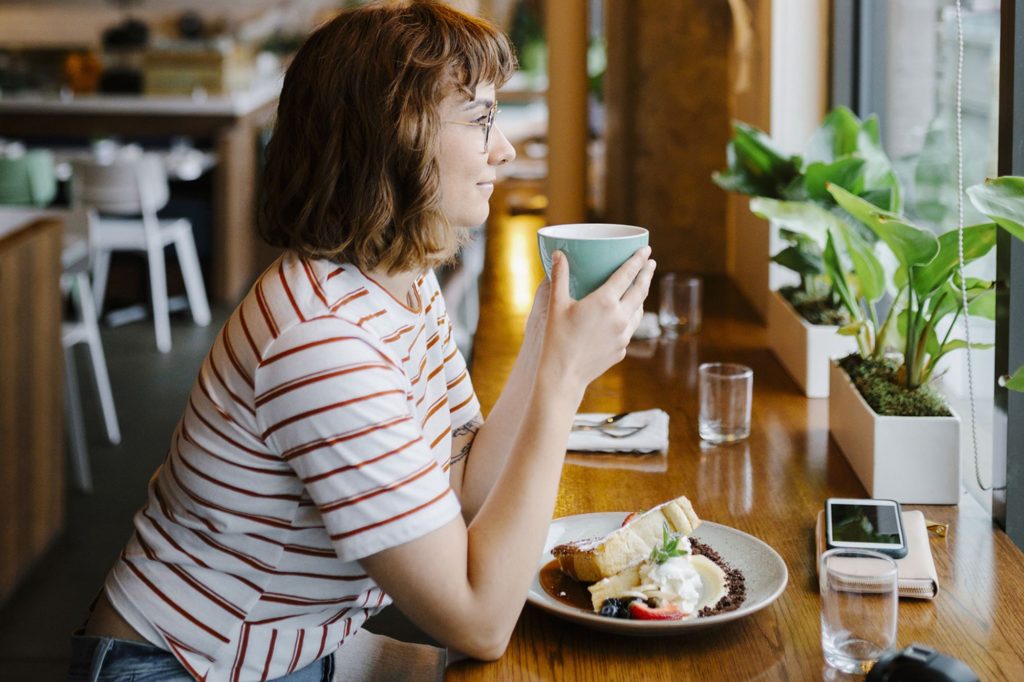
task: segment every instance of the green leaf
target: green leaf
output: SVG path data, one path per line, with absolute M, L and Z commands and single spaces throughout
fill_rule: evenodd
M 826 247 L 823 253 L 823 261 L 826 273 L 832 281 L 833 289 L 839 297 L 840 301 L 854 319 L 861 318 L 857 301 L 851 290 L 835 248 L 831 230 L 827 233 Z
M 811 276 L 824 274 L 824 267 L 820 251 L 816 252 L 804 245 L 793 245 L 784 249 L 772 257 L 771 261 L 804 276 Z
M 922 296 L 929 294 L 946 282 L 959 270 L 959 232 L 955 229 L 938 236 L 939 249 L 935 257 L 931 262 L 915 271 L 914 276 L 914 286 L 917 293 Z M 996 227 L 994 223 L 985 223 L 963 228 L 964 263 L 970 263 L 985 255 L 996 245 Z
M 1004 386 L 1009 389 L 1019 392 L 1024 392 L 1024 366 L 1021 366 L 1004 384 Z
M 875 254 L 872 245 L 866 242 L 859 233 L 843 223 L 841 231 L 845 244 L 859 282 L 861 295 L 870 302 L 877 302 L 885 292 L 885 273 L 881 263 Z
M 837 334 L 845 336 L 857 336 L 866 325 L 864 321 L 860 320 L 858 321 L 852 322 L 842 326 L 837 329 Z
M 965 340 L 957 339 L 953 339 L 943 344 L 940 355 L 944 355 L 950 351 L 968 348 L 968 344 Z M 983 343 L 973 342 L 969 346 L 976 350 L 986 350 L 994 348 L 994 344 L 990 343 Z
M 813 202 L 783 201 L 761 197 L 756 197 L 750 200 L 750 210 L 758 216 L 769 220 L 780 227 L 811 236 L 820 243 L 824 242 L 827 231 L 834 227 L 838 229 L 842 227 L 842 221 L 833 213 Z
M 831 163 L 817 162 L 808 165 L 804 172 L 804 184 L 809 198 L 829 204 L 835 202 L 825 187 L 830 183 L 840 186 L 855 194 L 859 194 L 863 189 L 863 170 L 865 163 L 864 159 L 852 156 L 848 156 Z
M 1024 177 L 1004 176 L 987 180 L 983 183 L 968 188 L 967 193 L 976 208 L 1018 239 L 1024 240 Z
M 840 105 L 828 113 L 822 123 L 809 142 L 805 154 L 806 160 L 810 163 L 821 162 L 830 163 L 844 156 L 856 152 L 858 147 L 858 138 L 861 128 L 861 122 L 851 110 Z
M 840 206 L 869 228 L 888 245 L 904 268 L 927 265 L 936 255 L 939 249 L 938 239 L 931 232 L 917 227 L 895 214 L 881 209 L 835 185 L 829 185 L 828 189 L 836 199 Z
M 995 320 L 996 312 L 996 299 L 995 290 L 992 289 L 980 294 L 968 301 L 968 310 L 970 315 L 989 320 Z
M 860 193 L 859 196 L 870 203 L 884 210 L 893 210 L 893 206 L 896 200 L 896 196 L 892 188 L 882 189 L 867 190 Z
M 755 196 L 781 198 L 783 191 L 799 175 L 802 162 L 799 157 L 786 155 L 777 149 L 770 137 L 756 128 L 740 122 L 734 122 L 734 135 L 726 148 L 728 169 L 724 172 L 713 174 L 712 178 L 717 184 L 725 189 Z
M 892 211 L 899 211 L 901 207 L 902 188 L 891 162 L 883 150 L 878 129 L 878 119 L 876 115 L 871 115 L 863 123 L 858 140 L 858 151 L 866 162 L 864 169 L 864 187 L 867 192 L 875 192 L 886 189 L 889 193 L 889 202 L 885 204 L 877 204 L 884 209 Z
M 671 558 L 684 556 L 688 553 L 681 551 L 677 546 L 682 535 L 670 533 L 667 523 L 663 522 L 663 534 L 662 545 L 653 547 L 648 561 L 659 564 L 663 564 Z

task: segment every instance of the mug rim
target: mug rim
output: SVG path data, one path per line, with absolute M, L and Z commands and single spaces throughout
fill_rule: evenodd
M 566 224 L 550 225 L 538 229 L 538 236 L 542 237 L 575 241 L 606 241 L 632 239 L 650 234 L 647 229 L 639 226 L 613 223 L 570 223 Z M 625 228 L 630 233 L 611 236 L 570 236 L 552 233 L 566 228 Z

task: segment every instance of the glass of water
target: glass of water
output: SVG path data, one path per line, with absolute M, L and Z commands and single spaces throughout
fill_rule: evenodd
M 672 336 L 696 334 L 700 331 L 702 320 L 702 278 L 669 272 L 662 275 L 659 281 L 659 310 L 658 314 L 659 324 L 666 335 Z
M 821 599 L 821 636 L 825 659 L 828 665 L 844 673 L 866 674 L 885 651 L 896 646 L 898 595 L 897 565 L 892 558 L 874 551 L 857 549 L 832 549 L 823 553 L 820 562 L 819 580 Z
M 703 363 L 698 367 L 699 381 L 699 434 L 701 439 L 713 443 L 733 442 L 747 438 L 750 432 L 753 375 L 753 370 L 743 365 L 728 363 Z

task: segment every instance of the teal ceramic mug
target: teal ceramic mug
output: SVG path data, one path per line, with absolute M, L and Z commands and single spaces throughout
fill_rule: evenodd
M 569 286 L 570 295 L 578 301 L 598 288 L 631 256 L 649 242 L 648 229 L 629 225 L 592 223 L 588 224 L 569 224 L 544 227 L 538 231 L 538 247 L 545 272 L 550 279 L 553 252 L 560 251 L 568 258 L 570 275 Z

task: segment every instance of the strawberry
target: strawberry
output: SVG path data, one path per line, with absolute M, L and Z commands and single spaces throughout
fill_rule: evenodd
M 631 522 L 638 516 L 639 516 L 640 512 L 634 511 L 627 515 L 620 526 L 625 526 Z
M 669 603 L 661 607 L 652 607 L 640 600 L 630 602 L 629 606 L 630 618 L 637 620 L 680 620 L 688 615 L 673 604 Z

